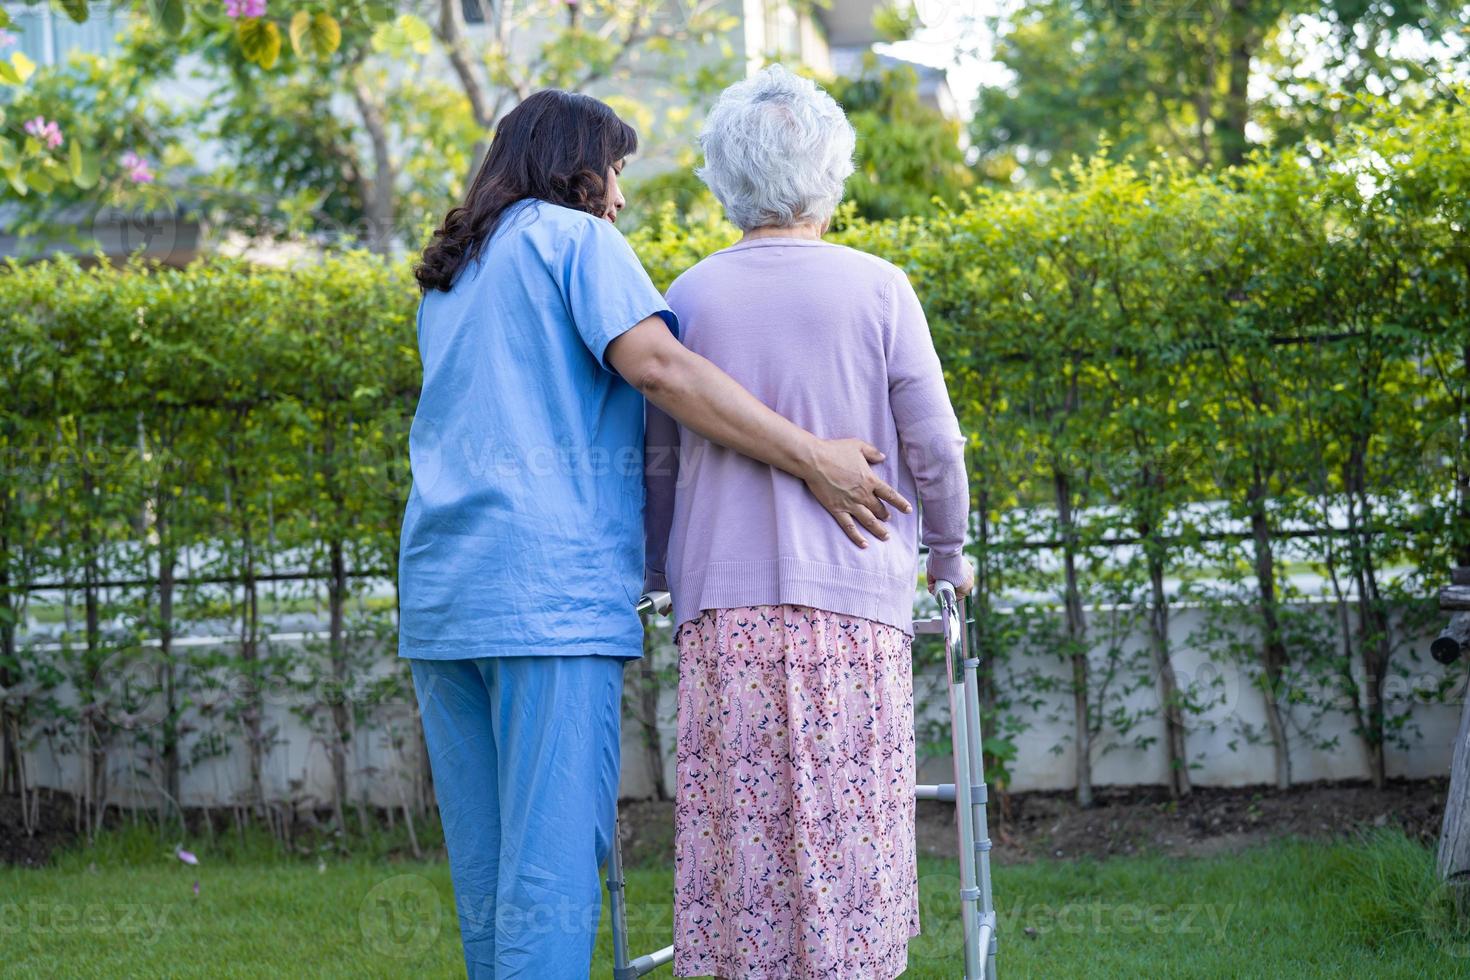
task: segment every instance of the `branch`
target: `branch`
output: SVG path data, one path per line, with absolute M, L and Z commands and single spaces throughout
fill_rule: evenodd
M 484 89 L 476 75 L 465 42 L 458 0 L 440 0 L 440 15 L 436 33 L 444 47 L 452 68 L 469 100 L 476 123 L 483 129 L 490 129 L 496 117 L 489 104 Z
M 387 254 L 391 248 L 395 211 L 395 170 L 392 159 L 386 120 L 378 96 L 369 85 L 360 64 L 352 69 L 352 93 L 372 147 L 374 162 L 374 174 L 365 203 L 369 225 L 369 241 L 371 249 L 378 254 Z

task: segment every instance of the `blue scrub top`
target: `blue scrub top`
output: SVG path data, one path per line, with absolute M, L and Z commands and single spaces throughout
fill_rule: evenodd
M 643 577 L 643 398 L 603 360 L 609 342 L 650 315 L 660 314 L 677 336 L 678 323 L 621 233 L 606 220 L 532 198 L 513 204 L 477 260 L 467 265 L 449 291 L 429 291 L 418 308 L 418 341 L 423 370 L 422 392 L 409 438 L 413 482 L 400 539 L 399 655 L 430 660 L 520 655 L 642 655 L 642 627 L 634 608 Z

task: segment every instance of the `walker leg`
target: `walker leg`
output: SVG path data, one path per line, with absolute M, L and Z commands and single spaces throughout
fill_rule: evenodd
M 985 980 L 985 968 L 980 945 L 982 928 L 981 915 L 982 892 L 977 879 L 977 856 L 972 788 L 976 785 L 970 751 L 975 742 L 969 730 L 970 715 L 966 695 L 966 672 L 963 661 L 963 618 L 952 587 L 947 583 L 940 583 L 937 589 L 941 608 L 952 731 L 956 811 L 959 845 L 961 917 L 964 941 L 964 980 Z
M 615 816 L 613 839 L 606 867 L 607 871 L 606 885 L 609 893 L 614 965 L 613 980 L 635 980 L 640 975 L 635 972 L 629 961 L 624 879 L 620 849 L 620 819 Z
M 963 663 L 966 724 L 969 744 L 967 755 L 970 769 L 971 795 L 971 814 L 974 826 L 973 835 L 976 851 L 977 883 L 980 890 L 979 921 L 986 935 L 980 940 L 981 952 L 986 960 L 984 977 L 988 980 L 996 980 L 997 932 L 991 885 L 990 864 L 991 841 L 988 832 L 987 804 L 988 794 L 985 781 L 978 679 L 979 658 L 969 656 L 967 648 Z M 964 604 L 962 599 L 959 606 L 963 615 Z

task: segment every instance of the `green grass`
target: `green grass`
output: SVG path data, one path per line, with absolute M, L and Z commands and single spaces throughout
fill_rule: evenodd
M 1154 857 L 1034 864 L 996 869 L 995 889 L 1001 920 L 1000 969 L 1009 978 L 1142 977 L 1437 977 L 1470 976 L 1470 933 L 1456 930 L 1434 876 L 1430 851 L 1396 833 L 1381 833 L 1352 843 L 1281 843 L 1231 856 L 1185 860 Z M 463 977 L 447 866 L 360 857 L 346 859 L 285 857 L 258 843 L 199 850 L 201 866 L 185 867 L 148 831 L 114 833 L 91 849 L 67 853 L 52 869 L 0 871 L 0 975 L 25 978 L 118 977 Z M 956 978 L 960 972 L 951 892 L 958 886 L 953 863 L 921 861 L 922 935 L 911 944 L 909 978 Z M 629 872 L 629 895 L 635 952 L 647 952 L 668 942 L 670 870 L 642 867 Z M 610 947 L 605 912 L 594 977 L 609 976 Z

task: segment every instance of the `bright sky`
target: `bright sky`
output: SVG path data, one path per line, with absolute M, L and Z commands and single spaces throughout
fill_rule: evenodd
M 1007 70 L 989 59 L 993 48 L 990 32 L 984 21 L 1004 10 L 1007 5 L 1003 0 L 913 0 L 923 25 L 912 40 L 876 46 L 880 52 L 904 59 L 947 69 L 949 84 L 966 118 L 981 84 L 1000 84 L 1007 79 Z

